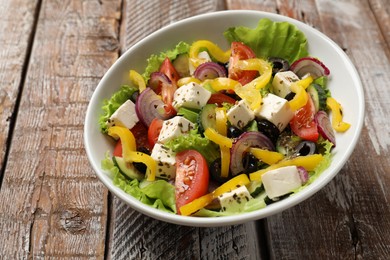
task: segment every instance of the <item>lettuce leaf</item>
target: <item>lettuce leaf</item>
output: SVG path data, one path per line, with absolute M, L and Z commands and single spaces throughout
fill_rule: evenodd
M 145 204 L 163 211 L 171 213 L 176 213 L 175 196 L 175 189 L 173 185 L 164 180 L 157 180 L 148 184 L 141 188 L 139 180 L 133 179 L 133 180 L 121 174 L 119 170 L 111 159 L 107 151 L 106 157 L 101 163 L 102 169 L 108 171 L 111 175 L 114 185 L 118 187 L 124 191 L 140 201 Z
M 288 60 L 290 64 L 296 60 L 303 57 L 308 56 L 307 43 L 306 37 L 296 26 L 286 22 L 274 22 L 266 18 L 260 20 L 257 27 L 253 29 L 244 26 L 232 27 L 223 33 L 228 42 L 238 41 L 242 42 L 250 47 L 256 54 L 259 58 L 279 57 Z
M 179 152 L 192 149 L 197 151 L 202 154 L 209 164 L 215 160 L 220 157 L 220 153 L 218 145 L 206 138 L 201 136 L 196 130 L 192 130 L 188 135 L 182 135 L 172 140 L 168 141 L 165 145 L 166 146 L 175 152 Z
M 190 45 L 186 43 L 181 41 L 176 45 L 174 49 L 166 51 L 167 52 L 162 52 L 158 55 L 154 54 L 151 55 L 147 61 L 148 63 L 144 73 L 142 74 L 143 78 L 144 76 L 145 82 L 148 82 L 151 73 L 159 70 L 160 66 L 166 57 L 168 57 L 171 61 L 175 59 L 178 55 L 186 53 L 188 53 L 190 48 Z
M 120 90 L 113 94 L 109 100 L 104 100 L 103 103 L 102 110 L 103 112 L 99 118 L 99 123 L 100 129 L 102 133 L 107 133 L 107 126 L 106 122 L 117 109 L 132 96 L 134 92 L 138 90 L 136 87 L 127 85 L 122 85 L 120 89 Z

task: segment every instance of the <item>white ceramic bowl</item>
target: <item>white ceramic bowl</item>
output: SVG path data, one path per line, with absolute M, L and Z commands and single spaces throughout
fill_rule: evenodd
M 108 71 L 102 79 L 92 96 L 86 115 L 84 136 L 86 151 L 91 164 L 98 177 L 110 191 L 139 212 L 160 220 L 177 224 L 195 226 L 217 226 L 237 224 L 262 218 L 275 214 L 295 205 L 311 196 L 331 181 L 347 161 L 354 149 L 362 128 L 364 113 L 364 96 L 360 79 L 354 66 L 341 48 L 325 35 L 305 24 L 296 20 L 279 15 L 256 11 L 222 11 L 192 17 L 172 24 L 159 30 L 140 41 L 123 54 Z M 344 107 L 344 119 L 351 124 L 351 128 L 344 134 L 336 134 L 337 146 L 333 151 L 334 157 L 330 167 L 321 174 L 315 181 L 300 192 L 279 202 L 270 205 L 263 209 L 238 215 L 215 218 L 209 218 L 187 217 L 166 213 L 143 204 L 114 185 L 108 174 L 101 169 L 101 162 L 108 150 L 113 151 L 113 142 L 107 137 L 99 132 L 98 119 L 101 112 L 102 101 L 108 98 L 119 89 L 120 85 L 127 82 L 129 69 L 133 69 L 142 73 L 146 65 L 147 58 L 152 54 L 172 48 L 180 41 L 192 42 L 201 39 L 207 39 L 216 43 L 223 49 L 230 47 L 222 34 L 226 29 L 233 26 L 244 26 L 255 28 L 261 18 L 268 18 L 274 21 L 286 21 L 295 25 L 306 35 L 309 45 L 309 53 L 313 56 L 319 57 L 329 68 L 331 72 L 331 79 L 328 84 L 332 94 Z

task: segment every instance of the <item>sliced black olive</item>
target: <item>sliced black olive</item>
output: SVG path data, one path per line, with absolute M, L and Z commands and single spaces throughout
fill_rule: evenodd
M 243 132 L 243 131 L 238 128 L 234 126 L 230 126 L 227 130 L 227 137 L 232 138 L 236 138 L 240 136 Z
M 138 92 L 140 91 L 137 91 L 133 92 L 132 96 L 131 94 L 130 100 L 134 103 L 135 103 L 140 93 Z
M 230 177 L 221 177 L 221 158 L 218 158 L 212 162 L 209 167 L 209 172 L 211 177 L 215 182 L 222 183 L 226 182 L 229 178 Z
M 285 96 L 285 99 L 289 101 L 293 99 L 294 98 L 296 94 L 293 92 L 291 92 Z
M 147 166 L 143 163 L 138 162 L 134 162 L 133 164 L 136 169 L 140 172 L 144 174 L 146 173 Z M 137 150 L 140 152 L 150 155 L 150 152 L 148 148 L 144 147 L 141 147 Z
M 257 171 L 259 168 L 260 162 L 253 154 L 249 153 L 248 153 L 243 157 L 242 161 L 244 169 L 244 173 L 248 174 Z
M 257 121 L 258 126 L 258 130 L 265 135 L 275 144 L 280 134 L 280 132 L 278 128 L 271 122 L 267 120 L 263 119 L 261 119 Z
M 302 141 L 296 148 L 296 152 L 298 156 L 303 156 L 310 155 L 316 153 L 316 145 L 314 142 L 308 141 Z
M 284 71 L 288 71 L 290 67 L 289 62 L 286 60 L 282 58 L 276 57 L 271 57 L 267 59 L 273 64 L 272 72 L 273 76 L 277 73 L 280 72 Z

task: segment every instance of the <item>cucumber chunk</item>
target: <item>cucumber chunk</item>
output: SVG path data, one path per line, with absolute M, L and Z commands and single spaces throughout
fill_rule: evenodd
M 310 95 L 314 103 L 316 111 L 317 112 L 320 110 L 326 110 L 326 103 L 327 95 L 324 89 L 319 85 L 314 83 L 315 84 L 311 84 L 307 89 L 308 94 Z
M 144 179 L 144 174 L 140 173 L 135 167 L 132 163 L 126 163 L 124 159 L 121 157 L 113 156 L 113 158 L 112 158 L 114 163 L 119 169 L 121 173 L 127 176 L 132 179 L 136 179 L 140 180 Z
M 218 107 L 214 104 L 206 104 L 202 109 L 200 112 L 198 119 L 199 129 L 202 133 L 203 132 L 209 127 L 215 129 L 216 129 L 216 117 L 215 108 Z

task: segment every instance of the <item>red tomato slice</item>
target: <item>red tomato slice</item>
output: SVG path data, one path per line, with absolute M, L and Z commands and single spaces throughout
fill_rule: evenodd
M 113 156 L 118 157 L 122 157 L 122 147 L 121 140 L 119 139 L 116 144 L 113 152 Z
M 208 192 L 209 176 L 209 172 L 207 163 L 204 157 L 200 153 L 195 150 L 188 150 L 180 152 L 176 155 L 176 171 L 175 188 L 176 206 L 178 214 L 180 214 L 180 207 L 204 195 Z
M 152 147 L 149 145 L 148 136 L 148 129 L 143 123 L 139 122 L 131 129 L 130 130 L 133 134 L 135 138 L 136 142 L 137 149 L 139 149 L 142 147 L 147 148 L 150 152 Z
M 236 68 L 235 67 L 236 64 L 238 60 L 243 60 L 253 58 L 257 57 L 256 56 L 256 55 L 251 48 L 244 44 L 240 42 L 232 42 L 231 47 L 231 56 L 229 60 L 229 65 L 228 72 L 229 78 L 239 81 L 242 85 L 244 85 L 250 82 L 259 75 L 257 71 L 252 71 L 240 70 Z
M 294 117 L 290 122 L 290 126 L 293 132 L 304 140 L 312 141 L 314 142 L 318 140 L 319 134 L 316 123 L 314 119 L 315 113 L 315 106 L 309 94 L 308 96 L 308 101 L 306 105 L 296 111 Z
M 176 85 L 177 82 L 180 78 L 179 74 L 174 67 L 172 63 L 168 57 L 167 56 L 161 65 L 159 71 L 163 73 Z
M 218 104 L 216 105 L 221 106 L 224 102 L 226 103 L 235 104 L 236 100 L 233 98 L 229 96 L 222 93 L 213 93 L 207 103 L 210 104 Z
M 171 81 L 172 85 L 162 84 L 161 89 L 161 95 L 163 100 L 165 104 L 165 111 L 169 116 L 173 116 L 176 115 L 176 111 L 172 106 L 173 97 L 175 92 L 177 88 L 177 82 L 180 78 L 180 77 L 169 58 L 167 56 L 160 67 L 160 72 L 164 73 Z
M 163 124 L 163 120 L 156 118 L 154 118 L 151 123 L 148 130 L 148 140 L 149 146 L 150 146 L 152 150 L 154 146 L 157 141 Z

